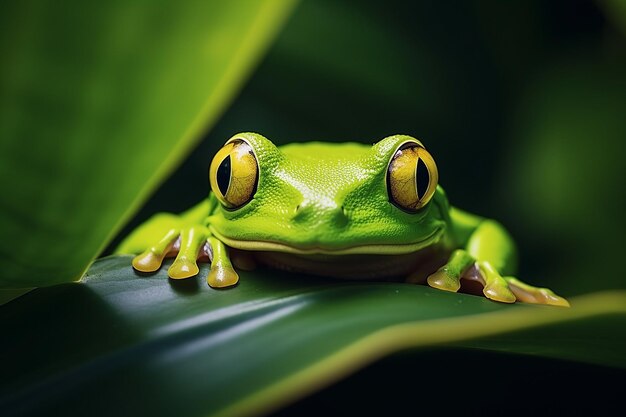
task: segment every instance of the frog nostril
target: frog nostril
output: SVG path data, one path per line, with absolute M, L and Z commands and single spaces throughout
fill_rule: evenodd
M 350 220 L 344 207 L 341 207 L 341 209 L 336 211 L 336 213 L 333 219 L 335 226 L 340 227 L 344 227 L 348 225 L 350 221 Z
M 297 221 L 304 221 L 310 217 L 312 213 L 311 206 L 304 202 L 305 203 L 300 203 L 295 206 L 293 213 L 292 218 Z

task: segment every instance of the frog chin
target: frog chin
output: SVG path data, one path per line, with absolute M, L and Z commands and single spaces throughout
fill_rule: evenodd
M 233 248 L 245 251 L 266 252 L 279 252 L 300 255 L 398 255 L 416 252 L 433 245 L 439 241 L 443 234 L 443 228 L 437 228 L 430 234 L 415 242 L 394 244 L 384 243 L 378 244 L 374 243 L 370 244 L 332 247 L 318 246 L 299 246 L 281 242 L 257 240 L 242 240 L 229 237 L 210 227 L 211 233 L 226 245 Z

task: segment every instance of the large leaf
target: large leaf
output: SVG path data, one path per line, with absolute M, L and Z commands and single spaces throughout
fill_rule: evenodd
M 572 300 L 572 309 L 521 304 L 505 305 L 474 296 L 442 292 L 425 287 L 398 283 L 369 283 L 322 280 L 272 272 L 243 273 L 238 287 L 220 291 L 209 288 L 200 277 L 184 281 L 168 281 L 165 269 L 154 275 L 139 276 L 132 272 L 129 257 L 111 257 L 96 261 L 82 282 L 37 289 L 1 307 L 0 321 L 3 331 L 2 358 L 12 358 L 3 364 L 1 408 L 4 416 L 27 414 L 84 415 L 254 415 L 275 409 L 324 386 L 385 355 L 405 348 L 449 345 L 532 354 L 626 368 L 626 336 L 623 331 L 626 320 L 626 294 L 622 292 L 596 294 Z M 207 276 L 207 267 L 203 264 L 200 275 Z
M 43 286 L 78 279 L 105 244 L 162 180 L 191 149 L 202 130 L 213 123 L 237 90 L 293 5 L 293 0 L 246 0 L 223 2 L 187 0 L 157 4 L 151 1 L 129 1 L 88 2 L 69 0 L 4 2 L 0 7 L 0 53 L 3 63 L 0 70 L 0 231 L 1 287 Z

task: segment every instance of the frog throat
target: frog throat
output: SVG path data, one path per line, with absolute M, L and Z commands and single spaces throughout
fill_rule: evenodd
M 349 246 L 335 248 L 316 246 L 302 246 L 300 247 L 280 242 L 253 240 L 241 240 L 228 237 L 222 234 L 212 226 L 209 226 L 211 233 L 222 242 L 228 246 L 237 249 L 247 251 L 268 251 L 289 253 L 303 255 L 312 255 L 316 254 L 335 255 L 369 254 L 386 255 L 390 255 L 412 253 L 433 245 L 440 240 L 443 234 L 443 228 L 437 228 L 428 236 L 417 242 L 402 244 L 372 244 Z

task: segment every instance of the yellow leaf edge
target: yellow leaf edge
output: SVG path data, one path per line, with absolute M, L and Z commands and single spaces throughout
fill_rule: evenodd
M 234 416 L 247 416 L 267 414 L 323 388 L 353 373 L 367 365 L 390 354 L 411 348 L 432 346 L 549 325 L 568 322 L 591 317 L 612 314 L 626 314 L 626 291 L 618 290 L 594 293 L 577 297 L 571 300 L 572 308 L 548 307 L 536 309 L 511 309 L 460 317 L 410 322 L 391 326 L 364 337 L 329 356 L 223 409 L 212 415 L 217 417 Z

